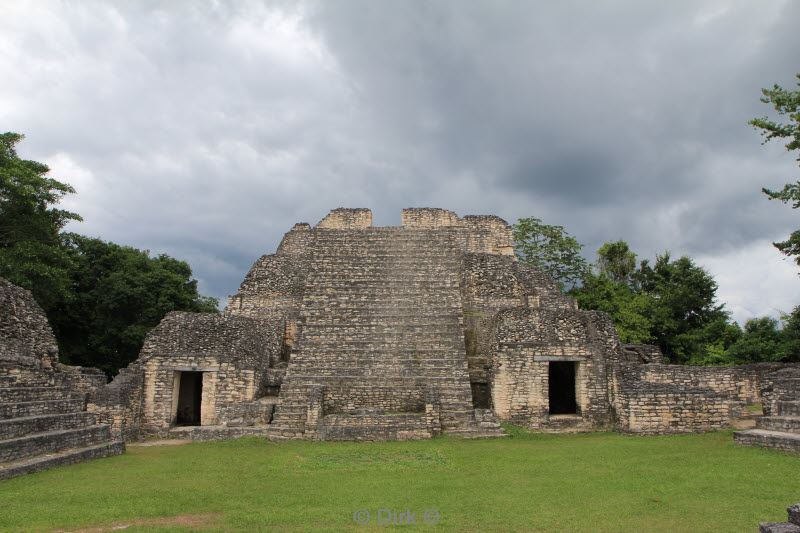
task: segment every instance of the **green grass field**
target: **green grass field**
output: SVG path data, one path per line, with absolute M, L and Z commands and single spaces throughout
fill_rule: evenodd
M 388 529 L 379 523 L 389 516 L 383 509 L 412 512 L 417 525 L 395 526 L 404 529 L 435 529 L 427 522 L 438 522 L 436 528 L 455 531 L 706 532 L 756 532 L 759 521 L 784 521 L 786 507 L 800 500 L 800 457 L 759 449 L 733 446 L 731 432 L 661 437 L 637 437 L 606 433 L 567 435 L 529 434 L 515 429 L 510 438 L 499 440 L 463 440 L 447 438 L 413 442 L 361 443 L 268 442 L 254 437 L 235 441 L 168 446 L 131 446 L 125 455 L 62 468 L 0 482 L 0 530 L 5 531 L 105 531 L 128 526 L 124 531 L 373 531 Z M 353 517 L 364 520 L 369 511 L 369 523 L 361 526 Z M 396 514 L 397 521 L 409 520 Z

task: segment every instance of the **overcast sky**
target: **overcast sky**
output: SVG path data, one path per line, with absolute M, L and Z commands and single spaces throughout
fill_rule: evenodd
M 643 259 L 665 250 L 689 255 L 717 277 L 720 297 L 737 320 L 789 310 L 800 301 L 798 268 L 770 245 L 800 226 L 799 213 L 767 199 L 759 190 L 799 179 L 798 165 L 781 144 L 764 146 L 746 120 L 771 111 L 759 101 L 760 89 L 776 83 L 793 88 L 800 65 L 800 1 L 589 2 L 329 1 L 316 3 L 210 2 L 27 2 L 4 0 L 0 20 L 0 130 L 25 133 L 20 156 L 49 163 L 54 176 L 78 189 L 64 204 L 85 218 L 70 230 L 183 258 L 191 264 L 203 292 L 223 298 L 234 293 L 253 260 L 274 249 L 294 222 L 316 223 L 333 207 L 371 207 L 377 225 L 398 225 L 402 206 L 436 206 L 467 214 L 498 214 L 510 222 L 529 215 L 564 226 L 583 244 L 588 259 L 605 240 L 625 239 Z

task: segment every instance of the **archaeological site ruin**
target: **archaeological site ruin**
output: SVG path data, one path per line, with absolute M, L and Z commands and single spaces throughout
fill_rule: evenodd
M 510 225 L 496 216 L 460 216 L 442 209 L 403 209 L 401 227 L 374 227 L 369 209 L 335 209 L 315 226 L 297 224 L 285 235 L 276 252 L 257 259 L 222 314 L 170 313 L 149 333 L 138 359 L 107 384 L 101 372 L 59 364 L 55 340 L 42 311 L 27 292 L 3 281 L 0 286 L 0 478 L 123 451 L 124 443 L 150 437 L 206 440 L 258 435 L 273 439 L 362 440 L 421 439 L 443 434 L 467 437 L 503 437 L 502 422 L 550 432 L 604 430 L 648 434 L 706 431 L 727 428 L 761 403 L 764 411 L 755 428 L 735 433 L 736 442 L 800 451 L 800 369 L 798 365 L 760 364 L 736 367 L 690 367 L 664 364 L 656 347 L 621 344 L 610 319 L 604 313 L 581 310 L 543 273 L 515 258 Z

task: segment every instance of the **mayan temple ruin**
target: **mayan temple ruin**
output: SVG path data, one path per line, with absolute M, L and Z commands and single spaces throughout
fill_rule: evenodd
M 29 293 L 4 281 L 0 286 L 0 478 L 87 458 L 122 452 L 123 442 L 152 437 L 206 440 L 258 435 L 273 439 L 361 440 L 422 439 L 442 434 L 469 437 L 502 437 L 501 422 L 550 432 L 605 430 L 647 434 L 708 431 L 729 427 L 755 404 L 764 404 L 757 428 L 736 433 L 737 442 L 800 451 L 800 370 L 797 365 L 759 364 L 736 367 L 694 367 L 663 364 L 659 351 L 651 346 L 621 344 L 607 314 L 581 310 L 543 273 L 515 258 L 510 225 L 496 216 L 459 216 L 445 209 L 404 208 L 401 227 L 374 227 L 369 209 L 335 209 L 315 226 L 297 224 L 285 235 L 276 252 L 257 259 L 222 314 L 171 312 L 149 333 L 138 358 L 107 384 L 100 372 L 59 364 L 54 337 L 42 312 Z

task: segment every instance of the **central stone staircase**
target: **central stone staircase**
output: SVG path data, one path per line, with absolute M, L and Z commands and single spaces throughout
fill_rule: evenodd
M 459 283 L 460 257 L 456 232 L 383 227 L 354 230 L 314 230 L 311 266 L 304 295 L 298 337 L 282 387 L 274 425 L 298 432 L 318 431 L 327 439 L 425 438 L 441 430 L 451 433 L 500 432 L 491 428 L 478 428 L 474 415 L 464 342 L 464 322 Z M 316 421 L 315 428 L 305 427 L 308 420 Z
M 44 376 L 38 379 L 27 379 L 21 383 L 15 375 L 0 375 L 0 480 L 56 466 L 75 463 L 90 459 L 119 454 L 124 451 L 124 443 L 112 439 L 109 426 L 97 423 L 93 414 L 85 412 L 85 402 L 80 393 L 68 387 L 52 385 L 51 378 Z

